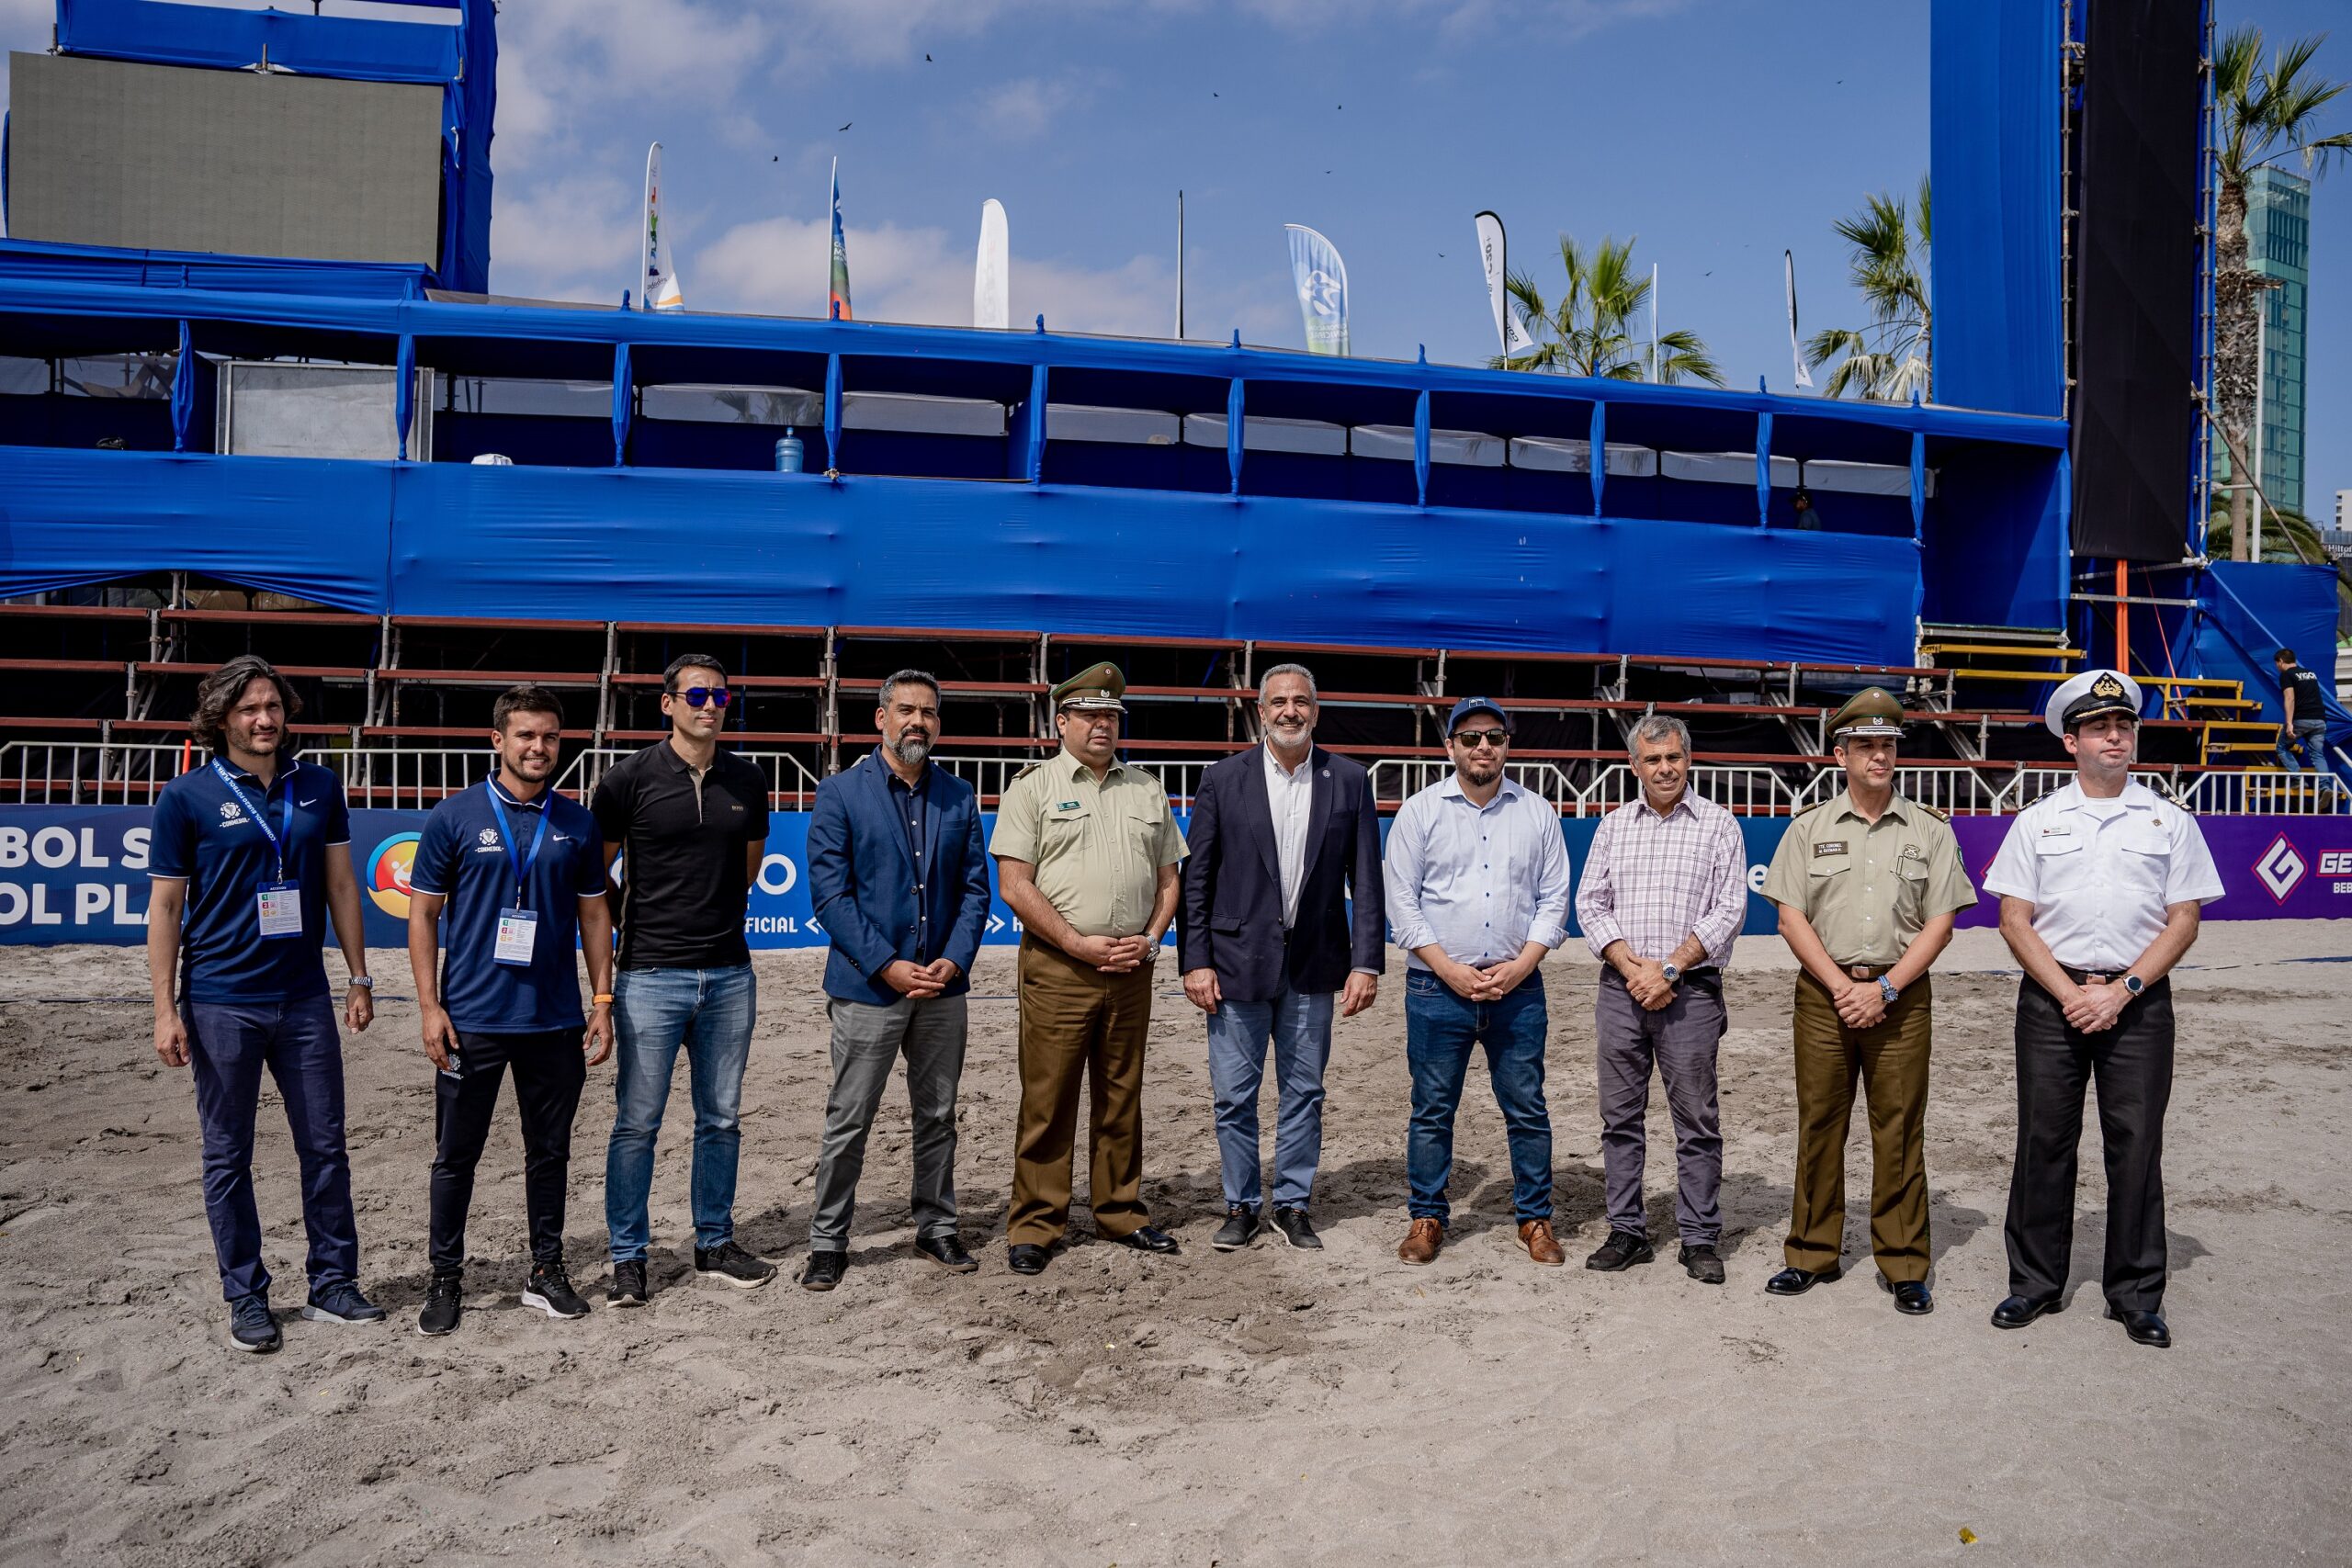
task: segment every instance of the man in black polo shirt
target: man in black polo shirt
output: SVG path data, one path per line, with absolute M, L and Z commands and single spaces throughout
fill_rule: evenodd
M 436 1069 L 436 1151 L 430 1180 L 430 1283 L 417 1329 L 426 1337 L 450 1333 L 459 1324 L 467 1213 L 503 1076 L 511 1065 L 522 1129 L 532 1264 L 522 1303 L 558 1318 L 579 1318 L 589 1311 L 569 1282 L 561 1247 L 571 1133 L 587 1068 L 610 1055 L 612 942 L 601 834 L 587 809 L 548 787 L 560 761 L 562 721 L 559 699 L 542 686 L 525 684 L 503 692 L 493 705 L 492 745 L 499 761 L 493 777 L 441 802 L 421 835 L 413 876 L 408 946 L 420 1004 L 424 1049 Z M 594 998 L 593 1015 L 582 1023 L 574 948 L 583 949 Z M 448 923 L 446 963 L 440 962 L 440 920 L 446 909 Z
M 691 1186 L 696 1272 L 741 1288 L 757 1288 L 774 1277 L 775 1268 L 736 1244 L 732 1215 L 740 1145 L 739 1104 L 754 1018 L 754 985 L 743 928 L 749 888 L 761 865 L 768 827 L 768 784 L 759 767 L 717 747 L 730 694 L 717 659 L 688 653 L 666 668 L 661 705 L 673 728 L 668 739 L 617 763 L 599 783 L 591 806 L 607 862 L 627 855 L 616 893 L 620 969 L 614 989 L 617 1051 L 617 1112 L 608 1145 L 605 1199 L 614 1274 L 607 1300 L 616 1306 L 642 1306 L 648 1299 L 649 1204 L 656 1143 L 679 1050 L 687 1053 L 695 1118 Z
M 2326 756 L 2327 718 L 2324 691 L 2318 674 L 2300 665 L 2292 649 L 2282 647 L 2276 651 L 2275 662 L 2280 684 L 2283 719 L 2277 751 L 2281 767 L 2291 773 L 2308 765 L 2323 781 L 2333 775 Z M 2299 746 L 2303 755 L 2300 763 L 2294 750 Z

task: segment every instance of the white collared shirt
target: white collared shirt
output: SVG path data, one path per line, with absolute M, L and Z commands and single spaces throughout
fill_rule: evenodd
M 1270 743 L 1261 747 L 1283 905 L 1283 925 L 1287 931 L 1295 925 L 1304 875 L 1307 836 L 1312 806 L 1311 746 L 1295 769 L 1284 769 Z
M 2211 902 L 2225 891 L 2194 816 L 2133 781 L 2114 799 L 2087 797 L 2077 782 L 2061 788 L 2018 812 L 1983 884 L 1985 892 L 2029 901 L 2035 908 L 2032 925 L 2059 964 L 2080 970 L 2119 972 L 2136 961 L 2165 927 L 2167 906 L 2188 901 Z
M 1427 969 L 1415 950 L 1436 943 L 1455 962 L 1481 967 L 1516 958 L 1528 940 L 1555 948 L 1564 941 L 1571 888 L 1570 868 L 1557 812 L 1549 804 L 1506 777 L 1495 797 L 1482 809 L 1467 799 L 1457 774 L 1451 775 L 1406 800 L 1390 829 L 1385 852 L 1385 891 L 1393 940 L 1408 953 L 1409 967 Z

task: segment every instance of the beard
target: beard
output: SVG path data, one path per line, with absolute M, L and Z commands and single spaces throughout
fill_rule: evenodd
M 932 737 L 919 730 L 910 728 L 899 735 L 898 739 L 888 743 L 891 754 L 903 763 L 911 766 L 922 763 L 929 755 L 933 743 Z

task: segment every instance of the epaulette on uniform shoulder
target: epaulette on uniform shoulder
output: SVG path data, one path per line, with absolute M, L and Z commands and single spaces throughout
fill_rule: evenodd
M 1042 761 L 1034 761 L 1023 766 L 1008 781 L 1008 784 L 1016 783 L 1038 770 L 1043 765 Z
M 1793 814 L 1791 818 L 1792 822 L 1832 804 L 1838 797 L 1832 795 L 1825 799 L 1817 801 Z
M 1910 803 L 1939 821 L 1949 822 L 1951 815 L 1950 811 L 1924 802 L 1914 801 Z

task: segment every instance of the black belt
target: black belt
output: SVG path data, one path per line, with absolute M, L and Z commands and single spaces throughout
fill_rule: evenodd
M 1859 981 L 1866 981 L 1879 978 L 1889 973 L 1894 965 L 1891 964 L 1862 964 L 1840 965 L 1850 978 Z
M 2127 968 L 2109 971 L 2085 970 L 2061 964 L 2062 971 L 2076 985 L 2116 983 L 2121 981 L 2129 972 Z

